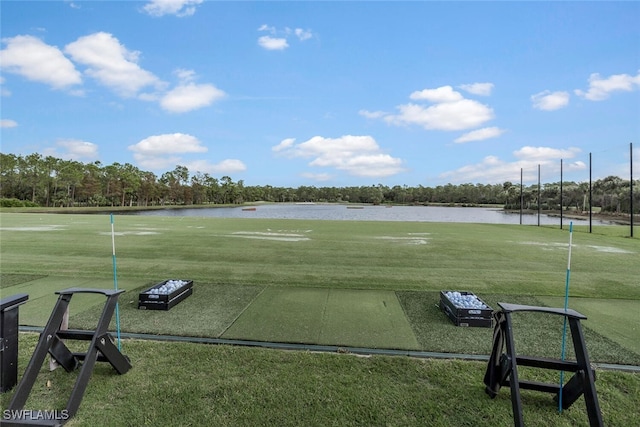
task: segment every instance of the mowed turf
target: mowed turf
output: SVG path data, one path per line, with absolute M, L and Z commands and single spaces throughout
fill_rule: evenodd
M 74 287 L 101 289 L 113 289 L 114 285 L 113 279 L 98 278 L 94 279 L 86 278 L 82 279 L 53 276 L 46 276 L 16 284 L 2 289 L 2 296 L 26 293 L 29 297 L 27 303 L 21 306 L 19 316 L 21 324 L 32 326 L 44 326 L 48 320 L 59 296 L 54 292 Z M 97 306 L 100 311 L 106 297 L 96 294 L 76 294 L 72 299 L 73 314 L 77 314 L 92 310 L 92 307 Z M 125 281 L 120 286 L 129 286 L 132 284 Z
M 379 346 L 377 334 L 391 324 L 386 311 L 369 309 L 365 297 L 353 296 L 333 302 L 320 298 L 318 306 L 287 304 L 265 297 L 276 290 L 290 288 L 292 294 L 303 288 L 313 292 L 340 290 L 344 296 L 351 290 L 356 294 L 396 292 L 422 350 L 431 351 L 484 353 L 491 334 L 453 326 L 436 307 L 438 290 L 472 291 L 494 305 L 496 300 L 518 302 L 530 297 L 539 302 L 546 297 L 563 298 L 569 233 L 559 228 L 493 224 L 458 224 L 411 222 L 272 220 L 215 218 L 116 216 L 115 223 L 119 288 L 128 290 L 119 300 L 124 331 L 214 337 L 263 327 L 266 340 L 288 324 L 303 315 L 312 320 L 310 325 L 298 323 L 286 341 L 324 340 L 331 329 L 337 345 L 358 345 L 366 330 L 373 340 L 366 346 Z M 0 212 L 0 290 L 3 296 L 21 292 L 30 294 L 31 301 L 21 308 L 21 324 L 44 324 L 56 297 L 53 292 L 69 287 L 86 286 L 113 288 L 110 222 L 108 215 L 75 215 L 17 214 Z M 612 227 L 598 228 L 598 233 L 574 232 L 570 299 L 590 300 L 594 308 L 612 317 L 601 325 L 625 325 L 638 320 L 621 308 L 625 301 L 640 301 L 640 240 L 621 237 Z M 194 295 L 167 312 L 137 310 L 137 291 L 168 278 L 195 280 Z M 601 349 L 593 352 L 599 362 L 639 363 L 637 351 L 630 358 L 618 349 L 613 355 L 604 349 L 625 346 L 615 344 L 621 336 L 599 327 Z M 99 314 L 100 305 L 72 309 L 72 321 L 90 328 Z M 640 342 L 640 330 L 624 327 L 627 341 Z M 273 310 L 261 309 L 258 300 L 251 302 L 265 288 L 264 303 L 272 303 Z M 393 341 L 380 347 L 414 346 L 403 339 L 404 344 Z M 254 316 L 255 324 L 240 329 L 247 316 Z M 377 295 L 373 303 L 394 301 Z M 606 303 L 609 298 L 620 298 L 620 305 Z M 522 327 L 533 330 L 539 326 L 533 321 Z M 588 314 L 588 326 L 598 319 Z M 365 327 L 357 326 L 366 317 Z M 321 306 L 330 311 L 320 313 Z
M 637 339 L 637 335 L 640 330 L 640 301 L 634 300 L 603 299 L 569 298 L 569 307 L 587 316 L 588 319 L 584 322 L 588 327 L 605 336 L 634 352 L 640 354 L 640 340 Z M 564 299 L 555 297 L 541 297 L 540 300 L 545 304 L 551 306 L 560 307 L 564 307 Z
M 271 287 L 264 290 L 225 333 L 222 337 L 265 341 L 306 343 L 384 348 L 419 349 L 419 345 L 394 291 L 311 288 L 275 288 Z

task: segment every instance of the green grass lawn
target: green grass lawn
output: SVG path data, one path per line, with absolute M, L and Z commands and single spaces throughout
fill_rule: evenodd
M 491 349 L 492 329 L 455 327 L 436 306 L 440 290 L 472 291 L 495 308 L 498 301 L 538 305 L 563 306 L 569 233 L 558 228 L 513 225 L 236 219 L 216 218 L 115 216 L 118 285 L 128 291 L 120 297 L 121 328 L 126 332 L 286 341 L 488 355 Z M 171 343 L 152 343 L 125 340 L 125 352 L 132 357 L 133 371 L 118 377 L 108 368 L 98 371 L 76 420 L 77 425 L 90 425 L 97 413 L 139 425 L 215 425 L 279 424 L 288 425 L 418 425 L 481 425 L 510 424 L 508 390 L 492 402 L 483 394 L 481 382 L 484 366 L 476 362 L 418 361 L 405 358 L 364 358 Z M 70 287 L 113 288 L 110 224 L 108 215 L 74 215 L 0 213 L 0 296 L 29 293 L 30 301 L 19 309 L 21 324 L 44 325 L 56 300 L 55 291 Z M 640 240 L 622 237 L 613 231 L 594 234 L 579 230 L 573 237 L 570 307 L 589 316 L 583 323 L 592 361 L 640 365 L 640 320 L 637 309 L 640 298 Z M 609 425 L 633 425 L 640 395 L 638 374 L 598 372 L 598 388 Z M 524 312 L 514 317 L 518 352 L 558 356 L 561 326 L 555 319 Z M 168 278 L 194 279 L 194 294 L 169 311 L 137 310 L 137 292 Z M 533 394 L 525 407 L 533 421 L 555 426 L 585 424 L 582 400 L 560 417 L 546 398 Z M 100 312 L 100 297 L 81 295 L 71 300 L 71 327 L 92 328 Z M 54 387 L 41 389 L 37 398 L 58 398 L 58 384 L 67 386 L 73 375 L 56 371 L 52 375 Z M 21 366 L 25 366 L 35 338 L 22 334 Z M 151 410 L 149 401 L 170 402 Z M 166 367 L 177 369 L 168 376 Z
M 273 350 L 215 345 L 124 340 L 123 351 L 131 360 L 133 368 L 124 375 L 117 375 L 108 364 L 98 364 L 90 381 L 78 413 L 67 425 L 71 427 L 86 426 L 257 426 L 265 425 L 292 426 L 469 426 L 484 427 L 512 425 L 510 390 L 503 388 L 494 400 L 484 393 L 483 379 L 486 363 L 382 356 L 358 357 L 353 355 Z M 596 385 L 605 426 L 622 427 L 637 425 L 637 398 L 640 393 L 640 374 L 598 370 Z M 550 394 L 522 391 L 525 425 L 568 427 L 588 424 L 583 397 L 559 414 Z M 64 407 L 76 376 L 61 369 L 50 372 L 46 366 L 40 374 L 32 395 L 25 407 L 32 409 L 59 409 Z M 21 334 L 20 369 L 24 368 L 36 342 L 37 334 Z M 528 379 L 553 383 L 558 381 L 558 373 L 529 374 Z M 11 396 L 11 392 L 0 396 L 1 407 L 6 407 Z
M 555 228 L 516 225 L 236 219 L 219 218 L 115 216 L 118 286 L 129 291 L 121 297 L 121 327 L 128 332 L 275 340 L 357 346 L 415 348 L 431 351 L 487 353 L 491 335 L 485 330 L 454 328 L 436 306 L 440 289 L 473 291 L 495 307 L 498 297 L 508 302 L 532 301 L 537 304 L 546 304 L 544 298 L 563 298 L 565 286 L 568 231 Z M 21 309 L 21 323 L 43 326 L 55 301 L 54 291 L 73 286 L 112 287 L 111 226 L 108 215 L 1 214 L 1 293 L 29 292 L 31 301 Z M 617 334 L 614 325 L 640 323 L 633 309 L 640 300 L 639 240 L 610 235 L 574 232 L 570 301 L 588 301 L 607 312 L 608 321 L 591 317 L 584 325 L 594 332 L 594 361 L 640 364 L 637 348 L 628 344 L 640 342 L 640 331 L 632 326 Z M 194 295 L 167 312 L 137 310 L 137 292 L 166 278 L 194 279 Z M 91 328 L 100 312 L 100 305 L 76 304 L 72 303 L 72 321 L 82 327 Z M 400 322 L 392 307 L 396 298 L 380 297 L 377 293 L 395 292 L 407 319 Z M 630 310 L 616 310 L 609 300 L 615 297 Z M 390 304 L 383 309 L 368 308 L 382 301 Z M 286 296 L 306 295 L 290 304 Z M 407 323 L 411 326 L 413 337 L 405 332 Z M 447 339 L 448 334 L 459 336 L 455 341 Z
M 608 337 L 633 352 L 640 354 L 640 341 L 637 334 L 640 329 L 640 301 L 636 300 L 601 299 L 574 298 L 569 301 L 570 308 L 574 309 L 587 316 L 588 320 L 584 322 L 590 328 L 602 335 Z M 542 303 L 549 306 L 564 307 L 564 299 L 555 297 L 540 297 Z

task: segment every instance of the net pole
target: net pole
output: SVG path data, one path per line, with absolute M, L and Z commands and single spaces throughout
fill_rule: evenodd
M 569 236 L 568 259 L 566 274 L 564 307 L 565 313 L 568 309 L 569 287 L 570 282 L 572 242 L 572 222 L 569 223 Z M 561 351 L 561 360 L 565 361 L 566 342 L 567 316 L 564 315 Z M 562 411 L 562 403 L 564 379 L 564 370 L 560 370 L 560 384 L 558 404 L 558 410 L 560 414 Z
M 116 291 L 118 290 L 117 273 L 116 252 L 115 247 L 115 240 L 114 221 L 113 213 L 110 214 L 112 245 L 112 258 L 113 272 L 114 288 Z M 121 350 L 120 327 L 119 304 L 120 303 L 116 302 L 115 311 L 116 324 L 117 342 L 118 350 Z

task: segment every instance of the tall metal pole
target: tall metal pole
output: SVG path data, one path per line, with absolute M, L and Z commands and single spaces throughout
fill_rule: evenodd
M 541 205 L 541 188 L 540 169 L 540 164 L 538 164 L 538 210 L 537 221 L 537 225 L 540 226 Z
M 523 170 L 521 167 L 520 182 L 520 225 L 522 225 L 523 205 Z
M 634 206 L 633 199 L 634 201 L 633 192 L 633 145 L 634 144 L 630 143 L 630 237 L 634 238 Z
M 591 233 L 592 229 L 592 221 L 591 219 L 593 211 L 593 206 L 591 200 L 593 194 L 591 188 L 591 153 L 589 153 L 589 233 Z
M 562 231 L 563 227 L 563 159 L 561 159 L 560 164 L 560 228 Z

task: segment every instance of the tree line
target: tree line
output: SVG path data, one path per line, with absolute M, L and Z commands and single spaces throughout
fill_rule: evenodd
M 192 174 L 187 167 L 179 165 L 159 176 L 151 172 L 144 171 L 128 163 L 103 165 L 99 161 L 86 163 L 33 153 L 26 156 L 0 153 L 0 197 L 7 206 L 10 200 L 24 202 L 34 206 L 55 207 L 88 207 L 192 205 L 213 204 L 240 204 L 260 201 L 271 202 L 328 202 L 416 204 L 464 204 L 468 205 L 499 204 L 508 209 L 531 209 L 558 210 L 562 204 L 563 209 L 588 210 L 591 195 L 591 205 L 613 213 L 629 213 L 631 204 L 631 181 L 611 176 L 592 182 L 591 189 L 588 182 L 559 182 L 521 187 L 519 183 L 506 182 L 499 184 L 447 184 L 434 187 L 397 185 L 391 187 L 381 184 L 368 186 L 336 187 L 302 186 L 298 187 L 248 186 L 242 180 L 234 181 L 230 176 L 214 177 L 207 173 L 196 172 Z M 640 181 L 634 180 L 633 207 L 636 214 L 640 208 Z

